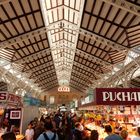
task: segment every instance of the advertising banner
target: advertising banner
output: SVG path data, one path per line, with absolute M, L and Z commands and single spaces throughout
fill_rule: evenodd
M 21 106 L 19 105 L 22 105 L 22 102 L 21 97 L 14 94 L 12 94 L 8 92 L 0 91 L 0 102 L 6 102 L 8 104 L 17 105 Z
M 41 104 L 41 100 L 37 99 L 33 97 L 24 96 L 24 104 L 27 105 L 36 106 L 40 106 Z
M 96 104 L 99 105 L 140 105 L 140 88 L 96 88 Z

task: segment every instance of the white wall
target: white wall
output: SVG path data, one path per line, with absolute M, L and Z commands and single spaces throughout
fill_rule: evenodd
M 23 108 L 23 113 L 22 118 L 21 122 L 22 120 L 21 125 L 21 133 L 24 134 L 26 129 L 27 129 L 28 123 L 36 117 L 39 117 L 39 108 L 35 106 L 27 106 Z

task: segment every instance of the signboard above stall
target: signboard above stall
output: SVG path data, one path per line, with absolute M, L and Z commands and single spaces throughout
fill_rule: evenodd
M 99 105 L 140 105 L 140 88 L 96 88 L 96 104 Z
M 21 97 L 11 93 L 2 91 L 1 93 L 0 91 L 0 102 L 6 102 L 7 104 L 18 105 L 20 105 L 18 106 L 22 105 Z

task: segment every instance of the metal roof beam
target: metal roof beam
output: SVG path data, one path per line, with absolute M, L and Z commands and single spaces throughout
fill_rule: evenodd
M 51 86 L 55 84 L 59 84 L 58 83 L 56 79 L 54 80 L 52 81 L 54 82 L 49 83 L 51 82 L 45 82 L 44 84 L 42 81 L 40 85 L 39 83 L 39 87 L 43 87 L 42 88 L 47 86 L 47 87 Z
M 83 85 L 89 84 L 88 81 L 83 80 L 85 79 L 80 79 L 76 76 L 71 74 L 71 79 L 74 79 L 75 80 L 79 82 L 80 83 L 85 84 Z M 72 78 L 72 77 L 73 77 L 74 78 Z
M 132 71 L 134 69 L 138 67 L 139 67 L 134 61 L 133 59 L 133 61 L 129 63 L 129 64 L 125 66 L 120 70 L 113 75 L 102 83 L 101 84 L 100 86 L 104 85 L 104 83 L 110 83 L 114 82 L 118 79 L 118 75 L 120 78 L 123 74 L 124 75 L 125 72 L 127 72 L 127 73 Z M 136 62 L 140 64 L 140 56 L 136 58 L 135 57 L 135 61 L 138 61 Z
M 30 77 L 36 74 L 37 73 L 39 73 L 39 71 L 43 71 L 41 70 L 45 71 L 41 73 L 42 74 L 47 72 L 48 74 L 50 71 L 54 71 L 55 73 L 55 69 L 48 70 L 50 69 L 46 67 L 44 67 L 44 68 L 36 70 L 37 71 L 34 71 Z M 50 66 L 49 65 L 49 67 L 50 67 Z M 39 74 L 39 75 L 40 75 L 40 74 Z
M 110 40 L 100 36 L 101 35 L 98 35 L 94 33 L 88 31 L 84 29 L 80 28 L 79 33 L 87 37 L 96 41 L 100 43 L 105 44 L 111 48 L 116 50 L 119 51 L 128 51 L 129 49 L 128 48 L 124 46 L 114 42 Z
M 48 32 L 49 31 L 56 29 L 57 29 L 61 28 L 59 26 L 59 24 L 62 22 L 60 21 L 53 24 L 50 24 L 50 25 L 46 27 L 42 27 L 39 29 L 33 31 L 27 32 L 29 33 L 25 33 L 22 35 L 17 36 L 19 37 L 15 37 L 11 39 L 9 39 L 0 43 L 0 49 L 3 49 L 11 45 L 14 45 L 19 42 L 23 41 L 32 37 L 34 37 Z M 57 24 L 58 27 L 56 27 Z
M 22 34 L 24 35 L 19 35 L 18 37 L 14 37 L 14 38 L 4 41 L 0 43 L 0 48 L 2 49 L 8 47 L 8 46 L 13 45 L 17 43 L 25 40 L 34 36 L 38 36 L 39 35 L 55 29 L 59 29 L 60 27 L 59 28 L 60 23 L 63 23 L 65 25 L 64 28 L 65 29 L 69 29 L 77 32 L 84 35 L 85 36 L 95 40 L 101 43 L 105 44 L 110 47 L 119 51 L 122 50 L 120 51 L 124 50 L 128 50 L 128 48 L 127 48 L 122 45 L 117 44 L 114 42 L 108 39 L 106 39 L 100 36 L 90 32 L 81 28 L 78 28 L 77 25 L 72 24 L 67 21 L 60 21 L 55 23 L 48 25 L 50 26 L 44 27 L 43 27 L 34 31 L 32 31 L 28 33 Z M 68 26 L 70 25 L 71 27 Z
M 53 76 L 56 76 L 55 72 L 48 71 L 50 72 L 45 74 L 44 72 L 42 75 L 36 75 L 36 77 L 34 77 L 36 80 L 40 78 L 40 79 L 46 77 L 47 78 L 51 78 L 53 74 Z M 51 74 L 51 75 L 50 77 L 49 74 Z
M 57 29 L 59 29 L 54 27 L 56 26 L 52 25 L 50 25 L 46 27 L 42 27 L 36 30 L 28 32 L 29 33 L 25 33 L 22 35 L 17 36 L 19 37 L 14 37 L 11 39 L 9 39 L 0 43 L 0 49 L 3 49 L 9 46 L 17 44 L 19 42 L 23 41 L 32 37 L 34 37 L 45 33 L 52 30 Z
M 56 75 L 54 75 L 50 77 L 45 79 L 41 79 L 39 76 L 38 79 L 34 82 L 37 83 L 44 83 L 44 81 L 48 81 L 47 82 L 48 83 L 51 81 L 49 80 L 53 81 L 55 77 L 55 81 L 57 79 Z M 39 80 L 40 79 L 42 80 Z M 45 83 L 46 83 L 46 82 L 45 82 Z
M 92 69 L 88 67 L 79 63 L 75 61 L 72 63 L 75 64 L 75 65 L 80 67 L 80 68 L 93 74 L 93 76 L 94 74 L 96 78 L 97 77 L 101 78 L 103 76 L 99 76 L 102 74 L 97 72 L 94 70 L 90 70 Z
M 72 78 L 71 77 L 70 83 L 72 83 L 72 82 L 76 85 L 82 88 L 83 89 L 85 89 L 87 87 L 89 86 L 82 83 L 81 82 L 76 80 Z M 85 87 L 85 88 L 84 88 L 84 87 Z
M 0 5 L 7 3 L 13 0 L 0 0 Z
M 38 66 L 36 66 L 32 68 L 26 70 L 23 72 L 35 72 L 37 70 L 51 66 L 55 65 L 53 63 L 53 61 L 49 61 L 51 62 L 44 63 Z
M 0 43 L 0 49 L 3 49 L 9 46 L 17 44 L 17 43 L 25 40 L 32 37 L 37 36 L 46 32 L 47 32 L 47 28 L 45 27 L 43 27 L 34 31 L 32 31 L 28 33 L 22 34 L 24 35 L 20 35 L 17 37 L 15 37 L 11 39 L 9 39 Z
M 18 63 L 21 64 L 25 63 L 31 59 L 32 58 L 37 58 L 38 55 L 43 55 L 48 53 L 46 52 L 51 52 L 51 49 L 50 48 L 46 48 L 46 49 L 41 50 L 38 52 L 34 52 L 36 53 L 31 54 L 28 56 L 26 56 L 22 58 L 17 60 L 13 60 L 14 63 Z
M 69 74 L 65 75 L 67 74 L 63 75 L 57 75 L 58 79 L 65 79 L 63 78 L 68 79 L 69 79 Z
M 44 93 L 47 92 L 52 89 L 56 87 L 58 87 L 58 83 L 53 83 L 55 84 L 48 86 L 40 88 L 42 89 Z
M 72 70 L 72 72 L 81 77 L 83 77 L 88 80 L 92 82 L 94 79 L 95 81 L 94 77 L 89 77 L 89 76 L 75 70 Z
M 83 77 L 88 79 L 92 78 L 90 77 L 89 76 L 82 73 L 74 69 L 72 71 L 73 74 L 80 76 L 78 77 Z
M 97 34 L 88 31 L 82 28 L 78 28 L 78 26 L 68 22 L 69 21 L 61 21 L 57 22 L 52 24 L 53 25 L 48 25 L 52 28 L 51 26 L 53 26 L 55 28 L 61 23 L 65 24 L 64 25 L 63 29 L 64 28 L 65 29 L 69 29 L 79 33 L 80 34 L 82 34 L 87 37 L 96 41 L 100 43 L 105 44 L 113 49 L 120 51 L 125 50 L 123 51 L 129 50 L 128 48 L 122 45 L 116 43 L 110 40 L 100 36 L 101 35 L 95 35 Z M 68 26 L 70 25 L 71 27 Z
M 76 53 L 79 54 L 83 54 L 85 56 L 83 57 L 90 58 L 92 60 L 93 60 L 99 64 L 105 67 L 112 65 L 112 64 L 97 57 L 93 55 L 87 53 L 79 49 L 76 49 Z
M 140 82 L 140 78 L 136 77 L 132 79 L 134 79 L 135 80 L 139 82 Z
M 23 79 L 20 79 L 11 74 L 8 70 L 6 72 L 4 68 L 0 67 L 0 69 L 4 70 L 2 71 L 4 72 L 0 74 L 2 78 L 3 77 L 3 75 L 5 80 L 8 79 L 10 82 L 10 84 L 14 83 L 12 84 L 15 84 L 10 86 L 14 86 L 14 88 L 17 87 L 27 90 L 26 89 L 30 88 L 28 89 L 32 89 L 32 87 L 28 84 L 27 84 L 23 81 L 21 80 Z M 5 82 L 7 81 L 3 81 Z M 23 85 L 24 85 L 24 86 L 23 87 Z M 35 90 L 34 89 L 34 91 L 35 91 Z M 6 79 L 5 79 L 5 78 L 6 78 Z
M 42 87 L 47 84 L 48 85 L 53 85 L 55 81 L 56 84 L 57 82 L 57 78 L 53 79 L 52 79 L 51 83 L 50 81 L 43 81 L 45 82 L 41 81 L 38 83 L 39 87 L 41 86 Z
M 140 6 L 133 4 L 128 1 L 124 0 L 101 0 L 103 1 L 117 7 L 121 9 L 129 12 L 135 15 L 140 16 Z
M 41 77 L 38 76 L 35 78 L 34 79 L 35 82 L 33 83 L 37 82 L 36 83 L 40 81 L 39 79 L 44 79 L 45 76 L 47 78 L 45 79 L 49 78 L 57 76 L 56 75 L 56 74 L 50 77 L 51 76 L 47 77 L 46 76 L 46 74 L 42 74 L 44 75 L 41 75 Z
M 70 87 L 71 87 L 76 90 L 81 92 L 82 93 L 86 93 L 84 92 L 85 90 L 86 89 L 81 89 L 81 88 L 76 86 L 75 84 L 71 83 L 70 82 Z
M 30 79 L 38 77 L 41 78 L 43 74 L 43 77 L 47 75 L 49 77 L 48 75 L 51 74 L 55 74 L 56 75 L 55 71 L 53 69 L 48 71 L 42 72 L 42 73 L 37 75 L 35 74 L 32 76 L 30 76 Z M 45 75 L 44 76 L 44 74 L 45 74 Z
M 89 78 L 86 74 L 84 77 L 84 74 L 79 73 L 81 74 L 76 74 L 73 72 L 72 71 L 71 76 L 76 77 L 77 80 L 79 78 L 80 81 L 84 81 L 84 83 L 91 83 L 90 76 Z M 81 76 L 82 76 L 82 77 L 81 78 Z
M 71 68 L 66 66 L 67 65 L 62 65 L 58 67 L 56 67 L 56 71 L 57 69 L 59 73 L 60 72 L 64 70 L 69 72 L 69 71 L 73 70 Z

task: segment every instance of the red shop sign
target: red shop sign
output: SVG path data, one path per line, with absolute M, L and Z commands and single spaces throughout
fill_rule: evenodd
M 96 104 L 99 105 L 140 105 L 140 88 L 96 88 Z
M 20 104 L 21 102 L 21 97 L 7 92 L 0 92 L 0 102 L 5 102 L 15 104 Z

